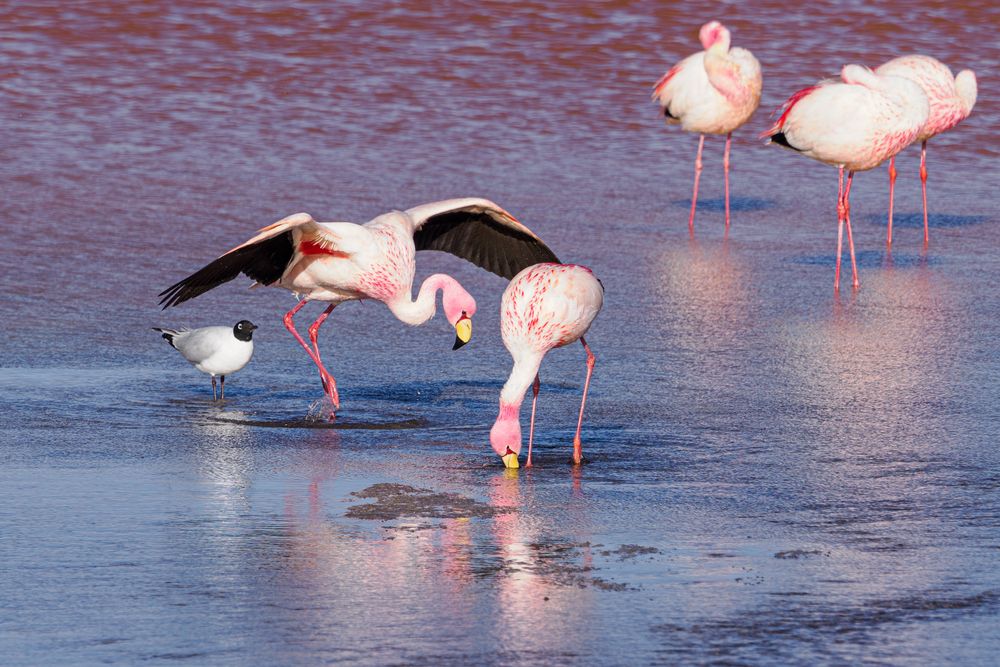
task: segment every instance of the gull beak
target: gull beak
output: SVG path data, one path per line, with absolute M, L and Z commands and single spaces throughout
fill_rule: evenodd
M 519 468 L 518 455 L 508 448 L 506 454 L 501 457 L 504 464 L 507 469 L 515 469 Z
M 462 316 L 458 320 L 455 325 L 456 335 L 456 339 L 452 350 L 456 350 L 468 343 L 471 338 L 472 332 L 472 323 L 470 318 L 463 312 Z

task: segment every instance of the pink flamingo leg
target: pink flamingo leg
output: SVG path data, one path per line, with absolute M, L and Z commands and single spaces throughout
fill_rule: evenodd
M 213 401 L 214 401 L 218 400 L 217 393 L 217 383 L 216 378 L 213 374 L 211 377 L 212 386 L 213 390 Z
M 587 374 L 581 404 L 576 433 L 574 440 L 573 453 L 573 463 L 577 465 L 581 464 L 583 459 L 582 454 L 581 432 L 582 422 L 588 389 L 596 359 L 583 337 L 580 340 L 587 354 Z
M 844 194 L 844 208 L 848 239 L 852 268 L 852 285 L 856 290 L 859 286 L 859 282 L 854 248 L 850 215 L 849 194 L 853 180 L 854 172 L 850 170 L 846 183 Z
M 225 375 L 221 375 L 220 377 L 221 395 L 221 400 L 225 400 L 224 388 L 225 384 Z
M 887 238 L 886 242 L 887 246 L 891 246 L 892 242 L 893 215 L 894 203 L 894 185 L 897 175 L 897 171 L 894 165 L 895 155 L 890 159 L 889 170 L 889 185 L 890 183 L 889 194 L 888 223 Z
M 926 157 L 926 152 L 927 140 L 922 141 L 921 154 L 920 173 L 922 184 L 923 214 L 924 214 L 924 244 L 927 245 L 929 241 L 928 220 L 928 213 L 926 187 L 927 180 Z
M 318 346 L 318 331 L 320 327 L 325 321 L 337 304 L 333 303 L 328 306 L 310 326 L 308 332 L 317 361 L 321 359 L 320 352 Z M 339 409 L 339 396 L 334 378 L 327 372 L 323 366 L 320 366 L 320 373 L 323 386 L 335 409 Z
M 724 168 L 725 198 L 725 223 L 727 232 L 730 225 L 730 205 L 729 182 L 730 151 L 731 139 L 731 131 L 727 136 L 723 162 Z
M 537 374 L 532 386 L 533 394 L 532 409 L 529 430 L 529 440 L 527 457 L 525 467 L 532 467 L 532 453 L 533 435 L 535 419 L 537 399 L 540 387 L 540 380 Z
M 840 273 L 841 266 L 844 214 L 843 191 L 843 174 L 844 168 L 842 165 L 839 170 L 838 200 L 837 204 L 838 220 L 837 252 L 836 257 L 835 284 L 835 291 L 839 291 Z
M 308 302 L 304 298 L 290 311 L 286 313 L 283 319 L 285 326 L 296 339 L 320 370 L 321 378 L 323 374 L 329 375 L 319 359 L 294 327 L 293 318 L 296 313 Z
M 700 135 L 699 145 L 695 165 L 695 175 L 691 208 L 689 220 L 689 230 L 693 231 L 693 224 L 696 208 L 699 181 L 703 166 L 702 163 L 702 154 L 704 142 L 704 134 Z

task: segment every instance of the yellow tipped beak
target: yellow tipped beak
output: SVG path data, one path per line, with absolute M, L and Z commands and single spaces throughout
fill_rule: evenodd
M 507 454 L 501 457 L 504 464 L 506 468 L 511 469 L 515 469 L 519 468 L 519 464 L 517 454 L 512 452 L 508 452 Z
M 456 350 L 463 346 L 470 341 L 472 333 L 472 324 L 471 319 L 466 316 L 462 316 L 455 325 L 456 335 L 456 339 L 452 350 Z

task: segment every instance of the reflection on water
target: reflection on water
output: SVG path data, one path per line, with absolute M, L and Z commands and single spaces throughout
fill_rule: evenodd
M 1000 271 L 994 171 L 998 117 L 987 74 L 1000 59 L 997 3 L 792 5 L 772 2 L 705 8 L 660 2 L 450 4 L 448 20 L 425 2 L 70 3 L 40 0 L 0 5 L 0 107 L 3 118 L 0 270 L 0 563 L 0 647 L 6 663 L 380 664 L 989 663 L 997 653 L 1000 383 L 1000 318 L 992 277 Z M 491 197 L 527 223 L 565 260 L 590 264 L 605 283 L 605 308 L 587 339 L 598 356 L 584 433 L 589 466 L 564 467 L 579 400 L 582 360 L 576 353 L 550 354 L 539 414 L 544 465 L 510 474 L 497 467 L 486 440 L 508 359 L 496 320 L 504 281 L 440 253 L 421 253 L 417 279 L 438 271 L 454 274 L 479 302 L 474 342 L 454 354 L 441 317 L 415 329 L 398 323 L 379 303 L 345 304 L 325 326 L 320 342 L 343 391 L 342 429 L 301 428 L 317 390 L 313 367 L 279 322 L 291 298 L 278 290 L 249 290 L 242 278 L 169 312 L 157 310 L 155 294 L 266 224 L 303 209 L 320 219 L 363 220 L 391 208 L 465 194 Z M 885 253 L 885 171 L 860 175 L 854 191 L 862 290 L 832 293 L 834 205 L 830 168 L 761 146 L 755 135 L 787 94 L 854 61 L 872 65 L 913 51 L 982 72 L 983 94 L 970 119 L 937 139 L 932 155 L 931 246 L 906 233 Z M 764 65 L 762 109 L 733 139 L 733 225 L 724 238 L 721 178 L 703 178 L 697 235 L 686 231 L 694 137 L 665 125 L 647 95 L 664 68 L 696 48 L 697 28 L 710 17 L 723 20 Z M 225 404 L 206 400 L 206 379 L 164 348 L 150 326 L 202 326 L 247 318 L 259 324 L 254 361 L 234 377 Z M 919 183 L 900 174 L 896 224 L 920 219 Z M 899 162 L 915 178 L 915 148 Z

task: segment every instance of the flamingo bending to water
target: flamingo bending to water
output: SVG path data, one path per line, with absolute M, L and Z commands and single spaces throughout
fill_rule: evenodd
M 926 184 L 927 180 L 926 157 L 927 140 L 953 127 L 970 115 L 977 99 L 977 81 L 973 70 L 964 70 L 953 76 L 950 68 L 934 58 L 926 55 L 907 55 L 890 60 L 876 69 L 876 74 L 898 76 L 911 80 L 920 86 L 928 97 L 930 110 L 928 120 L 916 137 L 921 143 L 920 173 L 922 185 L 924 228 L 924 244 L 929 242 Z M 890 188 L 887 245 L 892 244 L 893 194 L 896 172 L 893 155 L 889 165 Z
M 372 299 L 384 302 L 397 318 L 410 325 L 419 325 L 433 317 L 437 292 L 442 290 L 444 314 L 456 332 L 455 350 L 471 338 L 471 319 L 477 307 L 474 299 L 453 277 L 437 273 L 424 280 L 415 301 L 411 296 L 417 250 L 441 250 L 455 255 L 508 279 L 526 267 L 544 261 L 557 261 L 555 255 L 534 233 L 493 202 L 475 197 L 434 202 L 403 211 L 390 211 L 362 225 L 348 222 L 317 222 L 307 213 L 294 214 L 266 227 L 255 236 L 161 293 L 161 306 L 176 306 L 238 276 L 241 272 L 261 285 L 279 287 L 292 291 L 301 301 L 284 316 L 285 325 L 319 369 L 323 387 L 335 410 L 340 406 L 335 380 L 321 361 L 317 338 L 320 326 L 338 304 L 351 300 Z M 312 348 L 294 328 L 293 317 L 310 300 L 330 303 L 308 329 Z
M 725 185 L 725 221 L 727 231 L 730 223 L 729 182 L 729 158 L 732 132 L 744 124 L 758 107 L 762 85 L 761 65 L 749 50 L 737 47 L 730 49 L 730 31 L 717 21 L 712 21 L 700 27 L 699 38 L 705 50 L 691 55 L 674 66 L 655 84 L 652 98 L 659 103 L 669 123 L 681 123 L 683 130 L 700 133 L 699 145 L 695 165 L 695 176 L 689 225 L 692 231 L 697 201 L 698 187 L 702 165 L 701 158 L 705 134 L 723 134 L 727 136 L 723 162 Z
M 536 402 L 540 385 L 538 372 L 542 359 L 549 350 L 580 340 L 587 354 L 587 372 L 573 449 L 573 463 L 582 463 L 581 427 L 587 393 L 595 361 L 595 357 L 583 337 L 603 305 L 603 286 L 588 267 L 571 264 L 543 263 L 525 269 L 515 276 L 503 294 L 501 305 L 501 328 L 503 341 L 514 361 L 513 369 L 501 392 L 499 414 L 490 434 L 491 446 L 509 468 L 518 468 L 518 455 L 521 448 L 520 407 L 529 385 L 533 387 L 533 396 L 526 467 L 530 467 Z
M 929 110 L 927 97 L 918 85 L 907 79 L 889 75 L 878 75 L 862 65 L 843 66 L 840 82 L 827 80 L 794 93 L 781 107 L 782 113 L 776 123 L 760 136 L 819 161 L 839 167 L 838 218 L 838 236 L 835 281 L 835 289 L 839 289 L 843 228 L 846 221 L 854 287 L 859 287 L 850 217 L 849 195 L 854 173 L 874 168 L 910 144 L 927 121 Z M 845 187 L 844 168 L 849 170 Z

